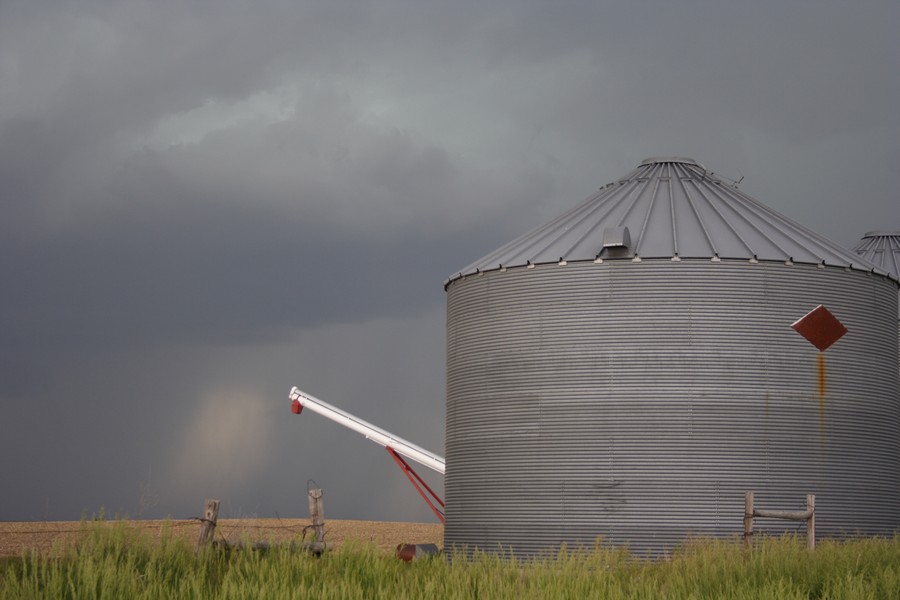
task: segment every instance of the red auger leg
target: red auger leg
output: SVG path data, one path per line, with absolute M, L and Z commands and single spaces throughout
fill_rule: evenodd
M 445 522 L 445 518 L 441 509 L 438 509 L 433 500 L 440 504 L 441 508 L 445 508 L 445 504 L 437 495 L 406 461 L 406 460 L 390 447 L 386 447 L 387 451 L 395 461 L 421 496 L 443 525 Z

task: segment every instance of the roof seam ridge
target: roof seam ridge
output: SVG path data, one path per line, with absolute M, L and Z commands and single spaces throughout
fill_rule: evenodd
M 695 217 L 703 232 L 712 253 L 717 256 L 718 255 L 718 251 L 709 233 L 701 215 L 695 204 L 691 193 L 686 185 L 682 181 L 682 186 Z M 692 182 L 694 188 L 699 189 L 697 182 Z M 704 195 L 701 191 L 699 196 L 704 197 Z

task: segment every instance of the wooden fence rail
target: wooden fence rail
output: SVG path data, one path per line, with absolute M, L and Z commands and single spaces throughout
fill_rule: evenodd
M 743 526 L 744 530 L 743 535 L 745 547 L 750 548 L 753 534 L 753 518 L 757 517 L 764 518 L 773 518 L 800 521 L 806 521 L 807 545 L 809 550 L 815 550 L 815 495 L 806 495 L 806 511 L 780 511 L 756 509 L 754 505 L 754 492 L 748 490 L 745 494 L 745 509 Z
M 318 488 L 308 490 L 311 525 L 304 527 L 303 534 L 305 539 L 308 532 L 312 531 L 312 540 L 303 544 L 303 548 L 318 555 L 322 554 L 325 550 L 325 529 L 323 493 L 322 489 Z M 220 504 L 219 499 L 206 499 L 204 506 L 204 516 L 198 519 L 200 523 L 200 530 L 198 542 L 198 548 L 217 544 L 214 540 Z M 243 543 L 230 544 L 224 538 L 218 543 L 226 547 L 234 547 L 239 548 L 244 547 Z M 257 542 L 252 545 L 252 549 L 267 549 L 270 545 L 265 542 Z

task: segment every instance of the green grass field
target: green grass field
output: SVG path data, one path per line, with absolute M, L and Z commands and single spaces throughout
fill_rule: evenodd
M 746 552 L 738 541 L 700 541 L 686 545 L 666 559 L 649 561 L 632 557 L 625 551 L 597 547 L 591 552 L 564 552 L 548 560 L 520 561 L 479 554 L 472 560 L 437 557 L 406 564 L 372 546 L 348 544 L 319 558 L 281 546 L 265 551 L 208 549 L 197 553 L 191 546 L 164 533 L 160 542 L 123 525 L 85 523 L 77 545 L 57 551 L 53 557 L 25 556 L 0 562 L 0 598 L 383 598 L 388 599 L 567 598 L 736 598 L 807 599 L 900 598 L 900 537 L 820 543 L 815 552 L 809 553 L 802 538 L 758 539 L 752 552 Z

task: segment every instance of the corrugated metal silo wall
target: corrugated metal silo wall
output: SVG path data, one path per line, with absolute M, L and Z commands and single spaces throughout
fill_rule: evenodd
M 758 508 L 802 510 L 807 492 L 816 494 L 818 536 L 888 533 L 900 527 L 900 401 L 898 397 L 897 292 L 895 284 L 877 275 L 815 266 L 733 262 L 643 260 L 576 263 L 494 271 L 457 280 L 448 286 L 446 545 L 530 554 L 567 545 L 592 544 L 597 537 L 640 553 L 665 551 L 691 535 L 738 535 L 742 530 L 744 491 L 755 490 Z M 818 351 L 789 326 L 819 304 L 825 304 L 850 331 L 824 354 L 824 390 L 820 388 Z M 757 530 L 802 531 L 801 523 L 758 519 Z

